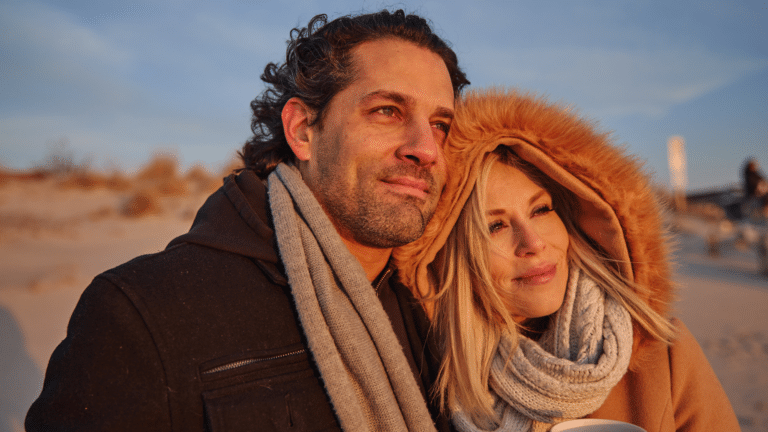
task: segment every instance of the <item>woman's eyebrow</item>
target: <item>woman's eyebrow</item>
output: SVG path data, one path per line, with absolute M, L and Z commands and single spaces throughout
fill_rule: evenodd
M 532 195 L 528 202 L 529 205 L 532 204 L 548 193 L 544 188 Z M 503 209 L 492 209 L 485 212 L 489 216 L 493 216 L 503 214 L 507 212 Z
M 548 194 L 548 192 L 544 189 L 542 188 L 539 192 L 535 193 L 529 200 L 529 204 L 531 204 L 538 200 L 544 195 Z

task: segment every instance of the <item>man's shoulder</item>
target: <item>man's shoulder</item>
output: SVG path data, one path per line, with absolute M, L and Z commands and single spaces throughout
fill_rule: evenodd
M 124 280 L 152 282 L 157 281 L 172 281 L 181 276 L 192 273 L 200 274 L 211 273 L 220 273 L 222 265 L 230 269 L 252 266 L 252 260 L 247 257 L 231 252 L 192 243 L 177 243 L 161 251 L 138 256 L 99 275 L 111 280 Z
M 185 303 L 187 308 L 192 306 L 207 307 L 214 307 L 218 304 L 241 304 L 245 302 L 275 301 L 285 296 L 285 280 L 277 264 L 260 261 L 249 257 L 226 251 L 190 243 L 179 243 L 159 252 L 140 256 L 98 275 L 96 279 L 108 282 L 116 287 L 134 302 L 153 307 L 163 307 L 172 308 L 176 305 Z
M 230 336 L 225 344 L 233 349 L 250 338 L 265 346 L 277 346 L 289 339 L 295 343 L 300 341 L 293 304 L 287 286 L 277 283 L 257 260 L 240 255 L 193 244 L 181 243 L 158 253 L 140 256 L 122 265 L 100 274 L 86 291 L 80 301 L 87 301 L 94 308 L 118 300 L 122 304 L 130 304 L 150 331 L 168 344 L 195 345 L 209 345 L 216 337 L 203 338 L 208 334 L 225 334 L 235 329 L 239 336 Z M 189 337 L 196 340 L 201 338 L 208 342 L 188 342 Z M 179 338 L 182 334 L 195 336 Z

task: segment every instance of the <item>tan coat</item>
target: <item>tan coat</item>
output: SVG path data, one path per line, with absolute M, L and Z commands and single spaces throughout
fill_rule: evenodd
M 663 211 L 639 162 L 614 145 L 608 134 L 596 132 L 594 124 L 579 117 L 569 108 L 511 90 L 491 90 L 469 93 L 460 101 L 445 151 L 449 169 L 449 178 L 436 212 L 419 241 L 395 250 L 394 257 L 401 271 L 401 277 L 417 297 L 433 293 L 429 266 L 444 243 L 474 185 L 484 156 L 500 145 L 512 147 L 517 154 L 572 191 L 579 199 L 581 212 L 576 222 L 585 233 L 613 257 L 623 263 L 622 271 L 646 289 L 641 295 L 652 308 L 664 316 L 669 316 L 674 293 L 671 275 L 668 239 L 663 222 Z M 733 409 L 697 342 L 681 322 L 674 321 L 678 329 L 678 337 L 671 346 L 655 340 L 635 324 L 635 345 L 629 371 L 611 393 L 603 406 L 589 417 L 623 420 L 639 425 L 649 431 L 732 431 L 740 430 Z M 425 307 L 431 314 L 432 306 L 425 302 Z

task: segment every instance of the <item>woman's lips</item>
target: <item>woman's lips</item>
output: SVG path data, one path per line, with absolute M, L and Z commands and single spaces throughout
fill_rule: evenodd
M 556 264 L 547 264 L 532 268 L 516 278 L 514 279 L 519 282 L 530 285 L 539 285 L 547 283 L 553 279 L 557 272 Z

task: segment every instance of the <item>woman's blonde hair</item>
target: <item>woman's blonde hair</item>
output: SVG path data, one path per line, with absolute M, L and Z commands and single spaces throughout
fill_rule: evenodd
M 490 273 L 489 258 L 490 235 L 485 216 L 485 195 L 489 174 L 493 165 L 498 162 L 517 168 L 535 183 L 549 192 L 553 201 L 553 207 L 565 225 L 568 232 L 570 243 L 567 254 L 569 265 L 580 269 L 593 279 L 607 294 L 625 306 L 636 323 L 656 339 L 671 342 L 674 330 L 670 321 L 653 310 L 640 296 L 647 290 L 622 275 L 615 261 L 610 258 L 576 226 L 579 207 L 575 195 L 548 177 L 533 165 L 521 159 L 508 147 L 500 146 L 486 156 L 473 190 L 444 246 L 437 255 L 430 272 L 433 284 L 437 289 L 434 323 L 439 335 L 443 357 L 435 391 L 442 408 L 454 411 L 461 409 L 482 424 L 487 419 L 496 420 L 489 385 L 490 367 L 502 334 L 506 333 L 516 340 L 521 329 L 509 313 Z

